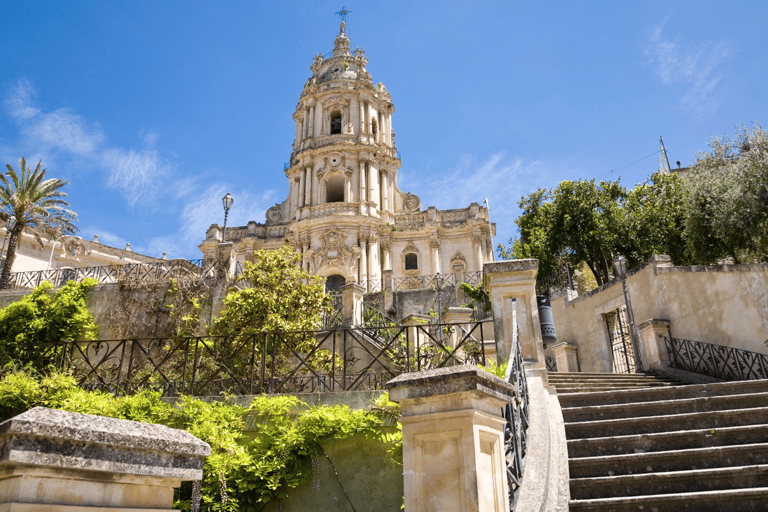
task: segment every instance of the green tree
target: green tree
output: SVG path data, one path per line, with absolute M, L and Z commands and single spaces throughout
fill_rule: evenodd
M 59 349 L 52 344 L 65 340 L 96 339 L 98 330 L 92 314 L 87 307 L 86 301 L 89 290 L 98 283 L 93 279 L 86 279 L 81 282 L 70 281 L 55 293 L 50 293 L 53 287 L 49 282 L 44 282 L 29 294 L 0 310 L 0 359 L 19 364 L 32 364 L 40 368 L 51 361 Z
M 759 123 L 754 125 L 751 132 L 745 125 L 738 127 L 733 141 L 726 135 L 715 137 L 709 142 L 710 150 L 699 154 L 687 180 L 690 191 L 687 202 L 684 230 L 687 252 L 701 263 L 712 263 L 730 256 L 736 262 L 765 260 L 768 255 L 768 133 Z
M 18 238 L 26 227 L 35 227 L 47 234 L 54 233 L 60 235 L 73 234 L 78 231 L 74 223 L 78 216 L 68 208 L 69 204 L 63 199 L 67 194 L 61 190 L 69 182 L 54 178 L 45 179 L 46 170 L 41 168 L 42 161 L 38 163 L 34 171 L 26 165 L 24 157 L 20 159 L 20 173 L 16 172 L 10 164 L 6 164 L 7 171 L 0 176 L 0 218 L 4 221 L 11 216 L 16 217 L 16 224 L 10 232 L 6 256 L 0 277 L 0 289 L 5 289 L 8 284 L 18 242 Z M 38 241 L 42 244 L 38 234 Z
M 618 252 L 626 256 L 631 267 L 640 263 L 655 253 L 666 253 L 683 260 L 681 235 L 684 215 L 685 189 L 676 176 L 657 173 L 631 190 L 626 189 L 617 182 L 588 180 L 564 181 L 554 190 L 540 189 L 519 201 L 522 213 L 516 221 L 521 235 L 510 240 L 511 248 L 499 245 L 502 257 L 539 259 L 539 274 L 545 276 L 560 270 L 566 262 L 573 268 L 585 263 L 594 275 L 598 286 L 608 281 L 612 272 L 612 259 Z

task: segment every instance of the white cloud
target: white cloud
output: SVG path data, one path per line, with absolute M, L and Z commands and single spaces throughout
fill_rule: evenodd
M 201 257 L 196 248 L 204 239 L 207 229 L 213 224 L 222 225 L 224 213 L 221 198 L 232 188 L 226 184 L 215 184 L 202 191 L 199 187 L 189 186 L 187 200 L 181 215 L 182 225 L 174 235 L 151 238 L 146 251 L 150 255 L 157 255 L 166 252 L 169 258 L 185 257 L 190 258 Z M 254 195 L 243 191 L 237 192 L 233 205 L 228 217 L 227 223 L 229 227 L 246 225 L 248 221 L 264 222 L 266 211 L 276 194 L 274 190 L 268 190 L 259 195 Z
M 33 105 L 35 93 L 34 89 L 27 80 L 20 80 L 17 84 L 13 91 L 6 99 L 4 103 L 9 115 L 18 120 L 23 120 L 33 118 L 40 114 L 40 109 Z
M 101 156 L 101 162 L 108 170 L 109 175 L 108 186 L 118 189 L 131 207 L 138 202 L 143 203 L 151 203 L 158 190 L 172 170 L 172 165 L 163 159 L 157 150 L 151 149 L 145 149 L 140 151 L 117 149 L 104 150 Z
M 713 98 L 717 86 L 725 75 L 720 69 L 731 55 L 731 45 L 726 42 L 698 44 L 695 48 L 683 46 L 679 43 L 666 37 L 663 32 L 667 21 L 666 19 L 655 28 L 646 45 L 644 53 L 654 68 L 659 79 L 664 85 L 680 84 L 686 86 L 686 91 L 681 101 L 681 105 L 699 115 L 718 106 Z
M 125 247 L 128 242 L 127 240 L 111 232 L 95 226 L 91 226 L 81 229 L 80 233 L 84 239 L 93 240 L 94 235 L 98 235 L 98 242 L 104 245 L 121 249 L 125 248 Z
M 518 157 L 509 158 L 502 152 L 498 152 L 481 161 L 465 155 L 454 169 L 444 172 L 420 182 L 417 187 L 425 193 L 414 192 L 420 196 L 422 210 L 433 204 L 440 209 L 465 208 L 472 202 L 482 203 L 487 197 L 490 207 L 491 219 L 497 226 L 496 242 L 504 242 L 517 231 L 514 221 L 519 213 L 518 203 L 521 198 L 540 187 L 547 188 L 564 179 L 572 179 L 583 174 L 561 163 L 538 161 L 527 161 Z

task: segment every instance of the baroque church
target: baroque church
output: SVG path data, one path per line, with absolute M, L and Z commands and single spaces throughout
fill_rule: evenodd
M 296 128 L 293 150 L 284 170 L 289 183 L 288 198 L 267 210 L 265 223 L 251 221 L 245 226 L 226 228 L 226 242 L 232 242 L 238 262 L 252 257 L 255 249 L 275 249 L 288 244 L 302 255 L 303 267 L 311 273 L 325 277 L 328 289 L 337 289 L 346 284 L 357 283 L 368 293 L 383 291 L 428 288 L 435 275 L 440 274 L 454 284 L 464 281 L 475 283 L 484 263 L 493 260 L 492 229 L 487 208 L 473 202 L 466 208 L 439 210 L 432 206 L 423 209 L 418 196 L 398 189 L 397 178 L 401 163 L 396 146 L 392 118 L 395 111 L 390 94 L 381 82 L 375 85 L 366 67 L 365 51 L 357 48 L 351 51 L 343 20 L 331 54 L 315 56 L 310 68 L 312 75 L 305 83 L 293 116 Z M 206 258 L 217 258 L 223 228 L 215 224 L 210 227 L 200 248 Z

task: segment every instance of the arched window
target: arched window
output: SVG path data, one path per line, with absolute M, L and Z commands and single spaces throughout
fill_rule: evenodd
M 345 183 L 343 177 L 337 175 L 329 178 L 326 184 L 326 203 L 339 202 L 344 202 L 344 188 Z
M 345 279 L 342 275 L 334 274 L 326 277 L 325 288 L 327 293 L 338 293 L 345 284 Z
M 405 255 L 405 270 L 418 270 L 418 257 L 416 253 L 409 253 Z
M 342 134 L 342 116 L 340 111 L 336 110 L 331 113 L 330 130 L 330 135 L 337 134 Z

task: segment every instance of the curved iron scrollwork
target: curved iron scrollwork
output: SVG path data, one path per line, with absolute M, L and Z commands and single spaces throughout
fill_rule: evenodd
M 506 422 L 504 434 L 505 438 L 505 454 L 507 466 L 507 475 L 509 490 L 509 501 L 510 511 L 514 511 L 516 502 L 522 485 L 522 479 L 524 467 L 524 457 L 527 450 L 529 418 L 529 397 L 518 331 L 515 336 L 506 374 L 506 380 L 514 386 L 514 397 L 503 409 L 502 413 Z

